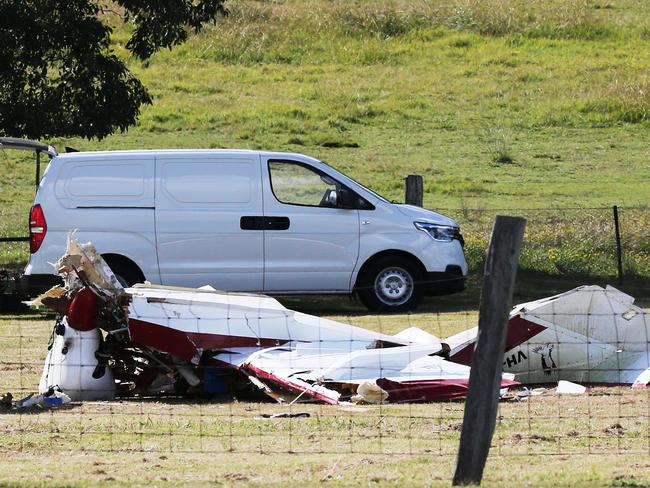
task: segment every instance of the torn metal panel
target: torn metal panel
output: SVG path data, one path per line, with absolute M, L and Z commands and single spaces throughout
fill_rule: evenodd
M 95 354 L 99 350 L 102 339 L 101 332 L 97 329 L 86 331 L 76 330 L 68 326 L 64 319 L 55 329 L 53 342 L 45 360 L 45 364 L 39 384 L 39 393 L 43 394 L 54 387 L 58 387 L 68 395 L 73 401 L 90 400 L 105 400 L 115 398 L 115 380 L 111 368 L 98 368 L 99 362 Z
M 262 295 L 230 293 L 146 285 L 137 285 L 124 291 L 130 295 L 129 322 L 135 320 L 191 335 L 198 349 L 208 349 L 262 346 L 275 346 L 289 341 L 310 342 L 338 342 L 348 348 L 356 349 L 367 346 L 375 341 L 381 341 L 400 344 L 408 344 L 405 340 L 342 323 L 313 316 L 287 309 L 275 299 Z M 161 333 L 168 332 L 161 328 Z
M 53 265 L 58 273 L 64 279 L 65 287 L 69 292 L 85 285 L 91 287 L 98 294 L 107 297 L 115 297 L 123 288 L 102 257 L 96 250 L 93 244 L 89 242 L 84 244 L 78 243 L 75 238 L 75 231 L 71 231 L 69 235 L 65 254 Z
M 632 385 L 633 388 L 644 388 L 650 385 L 650 368 L 644 370 L 635 380 Z
M 590 391 L 586 387 L 575 383 L 564 380 L 560 380 L 556 388 L 556 393 L 561 394 L 584 394 Z
M 267 385 L 271 384 L 281 389 L 285 389 L 299 396 L 305 395 L 305 399 L 310 399 L 319 400 L 329 404 L 337 404 L 341 394 L 337 391 L 328 388 L 316 382 L 312 383 L 304 381 L 297 377 L 292 378 L 272 373 L 256 367 L 254 364 L 248 363 L 243 366 L 244 370 L 251 373 L 259 379 L 262 378 Z M 297 396 L 292 399 L 295 401 Z
M 71 233 L 66 254 L 55 264 L 66 287 L 53 289 L 31 303 L 35 306 L 47 306 L 62 314 L 42 376 L 41 391 L 57 384 L 74 399 L 107 399 L 124 396 L 162 394 L 216 394 L 241 391 L 251 386 L 279 401 L 288 402 L 308 400 L 335 404 L 344 399 L 358 397 L 365 401 L 426 401 L 449 398 L 465 394 L 470 368 L 444 360 L 450 349 L 434 336 L 414 327 L 392 336 L 287 309 L 276 300 L 264 295 L 225 293 L 206 288 L 190 289 L 143 284 L 124 289 L 91 243 L 78 244 Z M 513 384 L 510 377 L 504 377 L 503 387 Z
M 404 340 L 410 343 L 425 344 L 439 344 L 442 342 L 441 339 L 436 336 L 417 327 L 410 327 L 394 335 L 396 337 Z
M 503 365 L 504 371 L 515 374 L 516 381 L 529 384 L 554 382 L 562 380 L 583 383 L 635 384 L 650 366 L 650 319 L 644 310 L 634 305 L 634 298 L 610 286 L 604 289 L 598 286 L 582 286 L 561 294 L 518 305 L 511 312 L 508 324 L 507 342 Z M 471 329 L 444 340 L 450 347 L 449 360 L 463 364 L 470 364 L 476 338 L 476 329 Z
M 261 378 L 274 381 L 282 386 L 329 403 L 335 399 L 332 395 L 322 398 L 320 385 L 339 392 L 337 399 L 361 394 L 362 399 L 367 400 L 359 390 L 360 385 L 375 384 L 386 393 L 385 401 L 428 401 L 445 399 L 466 395 L 470 368 L 447 361 L 439 356 L 432 355 L 439 351 L 439 346 L 421 345 L 409 345 L 384 349 L 368 349 L 351 352 L 329 349 L 319 352 L 316 348 L 280 347 L 266 349 L 254 354 L 243 364 L 243 368 Z M 501 386 L 505 388 L 515 385 L 512 375 L 505 375 Z

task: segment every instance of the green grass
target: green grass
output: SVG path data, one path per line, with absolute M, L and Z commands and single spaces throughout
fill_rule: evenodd
M 615 283 L 611 205 L 621 205 L 626 283 L 622 288 L 647 304 L 650 297 L 650 243 L 647 52 L 650 47 L 650 25 L 644 0 L 526 2 L 522 0 L 366 1 L 291 0 L 230 3 L 231 15 L 178 49 L 159 53 L 146 64 L 127 59 L 154 96 L 154 105 L 143 109 L 138 126 L 100 141 L 76 139 L 47 141 L 84 150 L 142 148 L 256 148 L 303 152 L 323 159 L 391 199 L 402 200 L 405 176 L 419 173 L 425 177 L 424 205 L 455 217 L 462 226 L 472 273 L 466 293 L 429 299 L 415 315 L 369 316 L 358 303 L 339 298 L 283 300 L 288 306 L 389 333 L 416 325 L 442 337 L 475 325 L 482 266 L 494 214 L 526 215 L 528 224 L 514 301 L 520 302 L 563 291 L 582 283 Z M 453 474 L 463 402 L 361 407 L 357 410 L 317 405 L 297 405 L 291 409 L 311 412 L 310 419 L 271 421 L 258 419 L 260 414 L 287 410 L 272 403 L 165 401 L 91 403 L 52 413 L 1 416 L 0 484 L 28 486 L 89 486 L 306 485 L 449 486 Z M 647 486 L 650 482 L 648 455 L 648 393 L 622 388 L 603 388 L 586 397 L 563 397 L 550 393 L 527 401 L 502 403 L 494 444 L 484 477 L 485 486 Z M 30 392 L 36 389 L 52 321 L 34 315 L 0 318 L 0 382 L 2 391 Z M 34 189 L 32 157 L 3 152 L 0 185 L 0 235 L 24 235 Z M 0 247 L 0 267 L 19 268 L 27 257 L 25 244 Z M 126 58 L 127 29 L 118 26 L 114 35 L 114 50 Z
M 650 197 L 647 138 L 650 97 L 646 54 L 650 46 L 650 25 L 643 0 L 526 2 L 522 0 L 364 1 L 287 0 L 275 2 L 230 2 L 231 15 L 176 49 L 157 54 L 146 65 L 134 61 L 124 49 L 129 30 L 115 22 L 114 47 L 152 92 L 154 106 L 144 107 L 137 127 L 101 140 L 54 140 L 59 149 L 66 145 L 85 150 L 139 148 L 256 148 L 303 152 L 323 159 L 389 198 L 402 201 L 405 175 L 422 174 L 425 179 L 424 206 L 445 212 L 458 220 L 468 240 L 467 251 L 473 273 L 481 270 L 492 218 L 498 213 L 522 215 L 530 219 L 522 268 L 527 273 L 576 284 L 612 282 L 616 273 L 610 206 L 622 206 L 624 265 L 631 293 L 646 295 L 650 264 L 648 212 Z M 2 154 L 5 171 L 0 184 L 0 203 L 4 205 L 1 226 L 3 234 L 23 234 L 32 195 L 33 168 L 29 157 Z M 11 267 L 19 268 L 26 256 L 15 250 L 4 253 Z M 592 210 L 561 210 L 567 207 Z
M 209 401 L 169 399 L 135 399 L 110 402 L 87 402 L 64 409 L 22 414 L 0 414 L 0 431 L 4 434 L 0 452 L 0 484 L 28 486 L 101 486 L 106 485 L 191 486 L 217 483 L 274 486 L 332 484 L 336 486 L 367 484 L 382 486 L 449 486 L 454 469 L 464 405 L 462 401 L 404 405 L 329 405 L 234 402 L 228 399 Z M 587 396 L 560 396 L 551 391 L 525 401 L 501 401 L 498 423 L 484 478 L 485 486 L 595 486 L 642 486 L 650 482 L 648 415 L 649 391 L 633 390 L 627 387 L 600 387 Z M 0 317 L 0 389 L 19 395 L 34 391 L 39 378 L 53 321 L 38 315 Z M 436 313 L 383 317 L 342 315 L 331 318 L 390 333 L 415 325 L 444 337 L 474 324 L 476 311 L 457 313 Z M 287 412 L 310 412 L 310 418 L 277 420 L 262 419 L 260 415 Z

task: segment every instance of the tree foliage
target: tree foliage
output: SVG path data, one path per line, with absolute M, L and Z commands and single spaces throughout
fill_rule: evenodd
M 118 130 L 124 131 L 136 122 L 142 105 L 152 103 L 151 97 L 144 86 L 112 51 L 110 45 L 111 28 L 106 24 L 102 9 L 109 5 L 105 2 L 100 5 L 93 0 L 0 0 L 0 135 L 31 138 L 80 136 L 102 138 Z M 222 0 L 116 0 L 113 4 L 126 22 L 131 22 L 135 25 L 127 47 L 139 60 L 146 60 L 161 48 L 170 48 L 186 40 L 190 32 L 198 32 L 207 21 L 215 21 L 219 14 L 226 14 Z

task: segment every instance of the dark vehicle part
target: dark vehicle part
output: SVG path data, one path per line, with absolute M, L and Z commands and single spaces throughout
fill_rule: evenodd
M 122 286 L 129 287 L 137 283 L 141 283 L 145 281 L 145 276 L 137 265 L 130 259 L 118 254 L 104 254 L 102 256 L 115 275 Z

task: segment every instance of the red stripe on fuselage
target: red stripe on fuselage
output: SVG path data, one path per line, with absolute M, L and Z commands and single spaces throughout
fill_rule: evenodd
M 186 332 L 162 325 L 130 318 L 128 324 L 131 340 L 135 343 L 168 353 L 188 361 L 197 356 L 200 350 L 225 349 L 236 347 L 253 347 L 257 346 L 270 347 L 283 344 L 288 341 L 275 339 L 225 335 L 200 332 Z
M 383 378 L 376 379 L 376 384 L 389 394 L 388 401 L 395 402 L 407 401 L 411 402 L 420 401 L 433 401 L 450 399 L 458 397 L 466 396 L 468 389 L 468 380 L 422 380 L 397 382 Z M 506 388 L 512 386 L 519 385 L 518 382 L 507 380 L 501 380 L 501 388 Z
M 249 363 L 242 365 L 242 369 L 247 370 L 254 374 L 258 377 L 270 381 L 274 382 L 283 387 L 295 393 L 303 394 L 322 401 L 328 404 L 338 404 L 338 400 L 333 399 L 326 395 L 320 393 L 311 389 L 307 388 L 300 384 L 295 383 L 286 378 L 280 377 L 259 368 Z
M 516 315 L 508 320 L 506 343 L 504 352 L 508 351 L 518 346 L 545 330 L 546 327 L 524 319 L 518 315 Z M 449 358 L 453 362 L 466 365 L 471 364 L 475 344 L 475 340 Z

